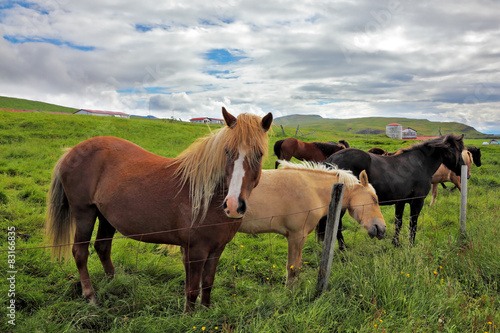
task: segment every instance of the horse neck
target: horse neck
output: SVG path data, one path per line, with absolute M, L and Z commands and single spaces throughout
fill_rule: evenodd
M 439 149 L 435 149 L 431 154 L 425 152 L 425 147 L 415 149 L 407 150 L 400 154 L 393 155 L 394 158 L 399 159 L 404 159 L 408 160 L 402 163 L 409 163 L 407 164 L 402 164 L 407 167 L 412 168 L 414 167 L 423 170 L 430 178 L 438 170 L 440 165 L 443 164 L 443 159 L 441 153 Z

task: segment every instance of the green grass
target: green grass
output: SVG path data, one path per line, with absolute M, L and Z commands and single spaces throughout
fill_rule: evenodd
M 23 99 L 14 98 L 10 97 L 0 96 L 0 109 L 30 110 L 47 111 L 52 112 L 56 112 L 73 113 L 79 109 L 66 107 L 48 103 L 42 102 Z
M 388 227 L 386 240 L 373 240 L 352 220 L 345 221 L 344 235 L 349 249 L 343 254 L 336 251 L 328 291 L 317 297 L 315 291 L 321 245 L 310 234 L 304 249 L 304 266 L 297 286 L 291 290 L 285 287 L 286 242 L 284 237 L 272 234 L 253 235 L 237 234 L 225 250 L 219 264 L 212 294 L 213 307 L 187 315 L 182 313 L 184 305 L 184 272 L 179 253 L 161 252 L 153 245 L 122 238 L 114 239 L 112 257 L 117 271 L 115 279 L 107 280 L 92 245 L 89 260 L 89 269 L 99 303 L 95 308 L 82 300 L 77 270 L 73 260 L 61 263 L 51 261 L 43 239 L 45 214 L 45 198 L 50 182 L 51 170 L 64 149 L 96 135 L 111 135 L 128 139 L 150 151 L 173 158 L 197 138 L 210 132 L 206 126 L 169 121 L 133 120 L 86 116 L 0 112 L 0 228 L 5 236 L 9 227 L 15 226 L 18 233 L 32 235 L 28 240 L 16 238 L 16 327 L 8 325 L 6 314 L 8 285 L 0 283 L 0 331 L 20 330 L 30 332 L 202 332 L 231 332 L 496 332 L 500 323 L 500 261 L 498 197 L 500 186 L 500 147 L 482 146 L 483 166 L 473 168 L 468 190 L 467 236 L 462 238 L 458 231 L 460 195 L 440 188 L 436 203 L 431 209 L 428 199 L 419 220 L 415 247 L 408 246 L 408 206 L 406 210 L 401 237 L 402 248 L 394 248 L 389 241 L 394 233 L 393 207 L 381 207 Z M 336 135 L 319 131 L 314 139 L 320 141 L 347 139 L 353 146 L 364 149 L 378 146 L 391 151 L 412 143 L 387 139 L 382 136 L 358 136 L 340 132 Z M 7 252 L 2 252 L 0 266 L 3 273 L 8 271 Z M 275 156 L 270 155 L 263 166 L 273 168 Z M 480 146 L 481 140 L 467 140 L 466 144 Z M 270 136 L 270 148 L 281 137 Z M 2 250 L 7 248 L 6 242 L 2 242 Z M 290 134 L 295 128 L 285 128 Z

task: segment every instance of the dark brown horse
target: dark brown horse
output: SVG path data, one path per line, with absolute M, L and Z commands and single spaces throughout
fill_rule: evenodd
M 347 145 L 333 142 L 304 142 L 294 138 L 288 138 L 286 139 L 277 141 L 274 146 L 274 152 L 278 159 L 288 161 L 293 157 L 302 161 L 321 162 L 325 160 L 328 157 L 336 152 L 346 148 Z M 277 169 L 279 165 L 279 161 L 276 161 L 275 168 Z
M 382 148 L 376 147 L 374 147 L 370 149 L 366 152 L 370 153 L 383 156 L 391 156 L 395 154 L 396 153 L 391 153 Z
M 80 277 L 83 296 L 92 303 L 96 303 L 96 297 L 87 268 L 88 248 L 95 222 L 99 217 L 99 226 L 94 246 L 107 275 L 113 276 L 115 270 L 110 258 L 112 238 L 116 230 L 133 239 L 145 242 L 181 245 L 186 276 L 185 290 L 186 300 L 185 311 L 193 310 L 201 288 L 201 305 L 210 306 L 210 295 L 219 258 L 226 245 L 234 236 L 246 211 L 246 202 L 252 190 L 259 182 L 263 155 L 267 152 L 268 143 L 267 132 L 273 120 L 270 113 L 262 119 L 254 115 L 242 114 L 236 118 L 223 109 L 223 115 L 227 126 L 204 138 L 200 139 L 174 159 L 165 158 L 146 151 L 138 146 L 122 139 L 111 137 L 96 137 L 80 143 L 60 158 L 54 170 L 48 200 L 48 216 L 46 228 L 55 255 L 68 257 L 70 244 Z
M 364 169 L 377 193 L 380 205 L 395 205 L 395 234 L 393 238 L 393 244 L 398 246 L 403 214 L 406 203 L 410 204 L 410 244 L 414 243 L 417 227 L 417 221 L 425 199 L 431 188 L 431 178 L 442 163 L 455 173 L 460 174 L 463 161 L 461 154 L 464 147 L 463 138 L 451 134 L 439 138 L 423 142 L 407 148 L 399 150 L 397 154 L 390 156 L 381 156 L 368 153 L 358 149 L 346 149 L 330 156 L 325 162 L 342 169 L 351 170 L 357 177 Z M 339 226 L 337 237 L 341 250 L 346 246 L 341 231 L 341 223 Z M 324 221 L 318 224 L 317 231 L 319 235 L 324 231 Z

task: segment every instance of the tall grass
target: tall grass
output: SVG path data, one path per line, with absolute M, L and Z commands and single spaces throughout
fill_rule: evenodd
M 97 255 L 90 246 L 89 269 L 98 298 L 98 307 L 90 306 L 82 299 L 77 270 L 73 261 L 59 263 L 51 261 L 42 236 L 46 210 L 45 203 L 52 168 L 64 149 L 96 135 L 111 135 L 125 138 L 155 153 L 168 157 L 175 156 L 197 138 L 210 132 L 206 126 L 164 121 L 36 114 L 19 114 L 0 112 L 0 227 L 6 235 L 7 227 L 16 226 L 16 231 L 32 238 L 16 240 L 16 327 L 9 325 L 6 318 L 7 285 L 2 282 L 0 292 L 0 331 L 21 330 L 32 332 L 357 332 L 496 332 L 500 323 L 500 261 L 498 195 L 500 184 L 499 147 L 482 147 L 483 167 L 473 167 L 468 194 L 467 233 L 465 237 L 458 233 L 460 195 L 440 188 L 435 206 L 430 208 L 428 198 L 419 221 L 416 243 L 412 248 L 408 243 L 408 212 L 404 221 L 400 248 L 394 248 L 389 241 L 394 232 L 394 207 L 381 207 L 388 226 L 387 239 L 374 241 L 352 220 L 345 221 L 344 235 L 348 248 L 343 254 L 336 251 L 328 291 L 318 296 L 315 290 L 321 246 L 310 234 L 304 248 L 304 265 L 297 285 L 293 290 L 285 287 L 287 247 L 284 237 L 272 234 L 252 235 L 238 234 L 225 250 L 220 260 L 212 293 L 213 307 L 187 315 L 182 314 L 184 303 L 184 269 L 178 252 L 161 252 L 156 246 L 115 236 L 112 258 L 116 267 L 116 277 L 111 280 L 105 277 Z M 394 151 L 403 144 L 380 136 L 368 141 L 358 137 L 317 138 L 320 141 L 348 139 L 353 146 L 364 149 L 377 146 Z M 8 271 L 6 253 L 2 252 L 0 267 L 3 273 Z M 275 157 L 269 156 L 265 163 L 265 168 L 273 168 Z M 269 148 L 280 138 L 272 136 Z M 481 143 L 466 140 L 466 145 Z

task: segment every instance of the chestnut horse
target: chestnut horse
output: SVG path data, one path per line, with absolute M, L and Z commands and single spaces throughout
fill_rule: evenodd
M 430 205 L 431 207 L 435 202 L 437 195 L 438 184 L 445 182 L 452 182 L 455 186 L 457 188 L 461 191 L 461 176 L 452 171 L 448 169 L 445 165 L 441 164 L 441 165 L 433 176 L 431 181 L 432 187 L 431 193 L 432 193 Z M 472 154 L 467 150 L 462 150 L 462 157 L 464 161 L 467 166 L 467 179 L 469 179 L 471 174 L 471 167 L 473 159 Z
M 289 138 L 277 141 L 274 146 L 274 152 L 278 159 L 288 161 L 293 157 L 302 161 L 320 162 L 324 161 L 327 157 L 340 150 L 345 149 L 348 144 L 345 140 L 340 140 L 345 143 L 325 142 L 304 142 L 294 138 Z M 279 161 L 276 161 L 275 168 L 277 169 L 279 165 Z
M 424 200 L 431 188 L 431 178 L 442 163 L 455 173 L 460 174 L 462 160 L 461 153 L 464 148 L 463 137 L 452 134 L 426 141 L 398 151 L 394 156 L 381 156 L 365 152 L 361 150 L 352 148 L 343 150 L 330 156 L 325 163 L 352 171 L 354 175 L 359 175 L 364 169 L 377 193 L 380 205 L 395 205 L 395 233 L 392 241 L 395 246 L 399 246 L 399 235 L 402 224 L 402 219 L 406 202 L 410 205 L 410 244 L 414 243 L 416 234 L 418 217 L 423 206 Z M 341 250 L 345 248 L 345 243 L 342 235 L 341 224 L 337 236 Z M 319 233 L 325 228 L 321 222 L 318 226 Z
M 378 199 L 374 189 L 368 182 L 366 172 L 361 172 L 359 181 L 351 172 L 340 170 L 330 170 L 325 166 L 312 163 L 297 164 L 281 161 L 281 167 L 277 170 L 263 170 L 259 184 L 254 190 L 248 202 L 248 210 L 238 231 L 251 234 L 264 233 L 277 233 L 286 237 L 288 243 L 287 284 L 291 284 L 300 271 L 302 264 L 302 250 L 308 234 L 314 229 L 320 219 L 327 215 L 332 189 L 334 183 L 344 183 L 345 187 L 342 204 L 342 209 L 348 209 L 350 215 L 366 229 L 370 237 L 376 237 L 381 240 L 385 235 L 386 225 L 378 204 Z
M 72 252 L 79 272 L 83 296 L 92 303 L 96 304 L 96 297 L 87 268 L 88 249 L 96 218 L 100 221 L 94 246 L 107 275 L 113 276 L 115 270 L 110 258 L 112 238 L 116 230 L 126 236 L 144 242 L 180 245 L 182 249 L 186 280 L 185 287 L 186 304 L 185 311 L 193 310 L 201 288 L 201 304 L 208 307 L 210 303 L 210 295 L 219 258 L 226 245 L 234 236 L 246 211 L 246 202 L 252 190 L 259 182 L 263 155 L 267 153 L 268 143 L 267 132 L 272 123 L 272 113 L 263 118 L 243 113 L 236 118 L 223 109 L 223 115 L 227 126 L 204 138 L 199 139 L 176 158 L 165 158 L 146 151 L 138 146 L 122 139 L 111 137 L 98 137 L 87 140 L 77 145 L 60 158 L 54 170 L 48 200 L 48 215 L 46 229 L 55 256 L 67 256 L 72 242 Z

